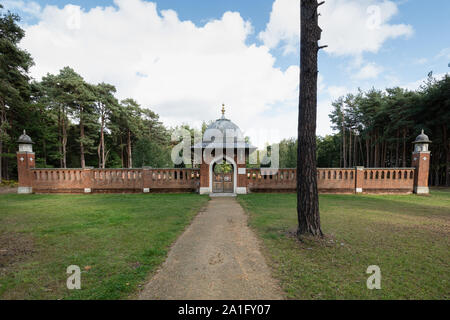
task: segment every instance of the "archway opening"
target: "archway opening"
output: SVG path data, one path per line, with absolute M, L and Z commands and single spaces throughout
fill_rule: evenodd
M 212 173 L 213 177 L 212 178 L 212 193 L 234 193 L 234 171 L 235 169 L 233 164 L 224 159 L 218 161 L 213 164 Z

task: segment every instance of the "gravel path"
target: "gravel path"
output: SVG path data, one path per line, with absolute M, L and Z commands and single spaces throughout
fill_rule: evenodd
M 283 294 L 277 283 L 271 276 L 270 271 L 260 251 L 257 238 L 247 225 L 247 217 L 242 208 L 234 198 L 215 198 L 209 202 L 205 210 L 199 213 L 187 230 L 182 234 L 173 246 L 166 260 L 160 269 L 145 287 L 139 296 L 139 299 L 179 299 L 183 300 L 214 299 L 250 300 L 261 299 L 283 299 Z

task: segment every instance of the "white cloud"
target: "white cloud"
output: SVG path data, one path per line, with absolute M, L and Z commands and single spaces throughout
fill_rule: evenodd
M 442 49 L 436 57 L 437 58 L 443 58 L 450 59 L 450 48 L 445 48 L 443 49 Z
M 228 116 L 244 130 L 271 128 L 278 130 L 281 136 L 295 136 L 297 120 L 299 68 L 293 65 L 284 71 L 274 67 L 275 59 L 266 46 L 247 45 L 246 40 L 253 30 L 251 24 L 235 12 L 226 12 L 220 19 L 211 21 L 200 27 L 189 21 L 181 21 L 173 10 L 158 11 L 155 3 L 138 0 L 115 0 L 116 7 L 99 7 L 86 11 L 77 6 L 68 5 L 61 9 L 54 6 L 46 6 L 40 13 L 40 20 L 38 24 L 26 27 L 26 36 L 21 45 L 31 53 L 36 63 L 31 74 L 38 79 L 47 73 L 56 73 L 65 66 L 71 66 L 89 81 L 95 83 L 103 81 L 117 85 L 119 98 L 133 97 L 146 107 L 150 107 L 161 115 L 166 124 L 175 125 L 182 123 L 200 125 L 201 121 L 219 118 L 221 104 L 225 102 Z
M 425 64 L 429 61 L 428 60 L 427 58 L 416 58 L 418 59 L 414 59 L 413 62 L 414 64 L 421 65 Z
M 327 90 L 331 99 L 334 100 L 338 99 L 338 98 L 347 94 L 348 92 L 349 94 L 349 90 L 347 87 L 341 86 L 329 86 Z
M 329 46 L 324 50 L 330 54 L 341 55 L 350 55 L 357 56 L 367 52 L 376 53 L 387 39 L 413 35 L 413 30 L 411 26 L 403 24 L 389 24 L 390 19 L 399 12 L 397 6 L 393 1 L 383 0 L 327 0 L 319 9 L 320 15 L 319 24 L 323 30 L 321 43 Z M 300 29 L 299 0 L 276 0 L 273 5 L 271 16 L 265 31 L 259 33 L 259 37 L 269 49 L 281 45 L 286 53 L 297 51 Z
M 7 10 L 13 11 L 20 10 L 21 12 L 26 14 L 32 17 L 39 17 L 40 14 L 42 9 L 40 5 L 36 2 L 34 1 L 12 0 L 4 0 L 0 2 L 4 7 Z
M 354 76 L 355 79 L 360 80 L 372 79 L 377 78 L 380 73 L 382 72 L 382 68 L 378 66 L 374 63 L 368 63 L 359 70 Z

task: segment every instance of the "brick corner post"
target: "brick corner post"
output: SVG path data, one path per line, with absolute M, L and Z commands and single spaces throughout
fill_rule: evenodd
M 94 167 L 85 167 L 83 170 L 82 179 L 83 183 L 84 191 L 85 194 L 89 194 L 93 192 L 94 178 L 94 170 L 93 172 Z
M 19 150 L 17 153 L 18 184 L 18 194 L 30 194 L 34 191 L 32 190 L 33 185 L 32 174 L 31 169 L 35 168 L 35 154 L 32 147 L 33 143 L 30 137 L 26 135 L 26 131 L 24 130 L 22 135 L 18 138 Z
M 236 167 L 237 181 L 235 193 L 240 194 L 247 194 L 248 192 L 248 181 L 247 177 L 246 160 L 246 153 L 245 149 L 239 148 L 235 150 L 235 160 L 237 168 Z
M 414 193 L 419 194 L 429 194 L 429 190 L 428 183 L 429 179 L 430 160 L 431 154 L 428 148 L 428 144 L 431 143 L 427 135 L 424 134 L 424 130 L 422 130 L 422 133 L 418 136 L 414 142 L 413 142 L 415 146 L 412 155 L 412 165 L 416 170 L 414 180 Z
M 209 185 L 209 164 L 204 161 L 200 164 L 200 178 L 199 193 L 202 194 L 208 194 L 212 192 L 212 186 Z
M 151 189 L 152 178 L 152 174 L 151 167 L 145 166 L 142 169 L 142 192 L 145 193 L 150 193 Z
M 363 193 L 363 187 L 364 171 L 364 167 L 362 166 L 359 166 L 355 167 L 355 192 L 356 194 L 361 193 Z

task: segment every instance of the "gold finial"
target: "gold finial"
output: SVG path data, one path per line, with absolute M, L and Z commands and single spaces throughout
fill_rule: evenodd
M 222 104 L 222 116 L 226 115 L 225 114 L 225 104 Z

